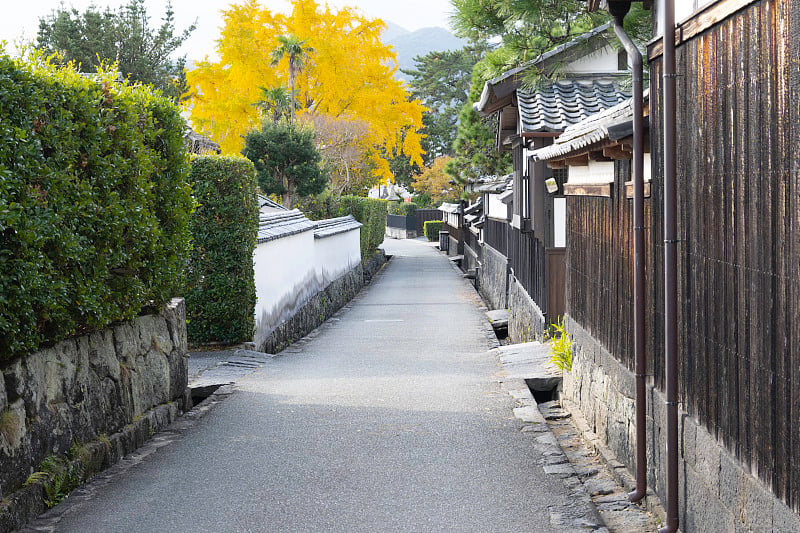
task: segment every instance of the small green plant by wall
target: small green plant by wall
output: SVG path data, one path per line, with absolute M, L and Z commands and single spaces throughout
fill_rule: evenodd
M 565 327 L 563 316 L 557 324 L 553 324 L 550 333 L 550 358 L 549 362 L 558 368 L 563 371 L 570 372 L 572 365 L 572 351 L 571 353 L 572 342 L 571 338 Z
M 424 233 L 426 237 L 429 241 L 437 241 L 444 221 L 439 220 L 437 221 L 426 221 L 424 224 Z

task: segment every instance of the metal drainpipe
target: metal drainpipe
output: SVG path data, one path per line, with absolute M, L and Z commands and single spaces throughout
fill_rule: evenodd
M 674 0 L 663 0 L 663 104 L 664 120 L 663 124 L 664 144 L 664 215 L 665 323 L 665 353 L 667 436 L 666 445 L 667 462 L 666 483 L 667 502 L 666 517 L 666 527 L 660 529 L 658 533 L 672 533 L 677 531 L 679 522 L 678 497 L 678 433 L 677 324 L 677 205 L 676 146 L 675 142 L 676 132 L 676 77 Z
M 632 68 L 633 94 L 633 225 L 634 247 L 634 333 L 636 388 L 635 406 L 636 410 L 636 489 L 627 495 L 630 501 L 638 503 L 646 494 L 647 487 L 646 426 L 646 363 L 644 330 L 645 296 L 644 249 L 644 224 L 643 133 L 643 78 L 642 55 L 638 48 L 625 31 L 622 22 L 631 4 L 624 3 L 624 12 L 616 12 L 610 8 L 611 13 L 614 17 L 614 30 L 627 53 Z

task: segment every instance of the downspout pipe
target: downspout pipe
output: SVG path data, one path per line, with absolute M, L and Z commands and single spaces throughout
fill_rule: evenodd
M 634 288 L 634 345 L 636 386 L 635 409 L 636 431 L 636 488 L 627 496 L 631 502 L 637 502 L 645 497 L 647 489 L 646 388 L 645 321 L 645 297 L 644 200 L 643 89 L 643 62 L 641 53 L 622 25 L 630 6 L 628 2 L 609 3 L 609 11 L 614 18 L 614 31 L 627 53 L 632 72 L 633 108 L 633 158 L 632 162 L 633 186 L 633 222 Z
M 666 527 L 660 529 L 658 533 L 672 533 L 677 531 L 679 523 L 678 494 L 678 400 L 677 313 L 677 184 L 676 161 L 676 80 L 674 0 L 663 0 L 663 90 L 664 180 L 664 250 L 665 292 L 664 296 L 666 399 L 666 449 L 667 461 L 666 484 L 667 507 L 666 512 Z

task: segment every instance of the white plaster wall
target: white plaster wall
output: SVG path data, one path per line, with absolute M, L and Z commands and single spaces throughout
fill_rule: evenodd
M 675 14 L 675 22 L 680 23 L 691 17 L 695 13 L 707 5 L 712 3 L 717 0 L 677 0 L 674 2 Z M 663 36 L 663 10 L 664 0 L 655 0 L 653 11 L 657 21 L 656 36 Z
M 568 184 L 605 184 L 614 182 L 614 161 L 589 161 L 588 166 L 570 166 L 569 171 Z
M 317 283 L 322 289 L 357 266 L 360 262 L 360 230 L 357 229 L 325 238 L 315 239 L 315 271 Z
M 554 247 L 566 247 L 566 198 L 554 198 Z
M 502 202 L 497 194 L 488 194 L 487 215 L 492 218 L 504 220 L 508 219 L 508 206 Z
M 564 72 L 575 73 L 587 73 L 610 72 L 618 71 L 618 56 L 617 51 L 610 46 L 605 47 L 568 64 L 564 68 Z
M 255 328 L 254 341 L 258 347 L 276 327 L 291 317 L 312 297 L 333 281 L 341 277 L 360 263 L 360 229 L 350 231 L 324 238 L 316 239 L 312 230 L 257 245 L 254 254 L 255 283 L 256 287 Z
M 314 231 L 308 231 L 257 245 L 254 254 L 255 285 L 257 298 L 255 310 L 255 318 L 256 326 L 254 339 L 257 345 L 265 339 L 274 328 L 287 318 L 293 315 L 296 310 L 321 288 L 317 281 Z

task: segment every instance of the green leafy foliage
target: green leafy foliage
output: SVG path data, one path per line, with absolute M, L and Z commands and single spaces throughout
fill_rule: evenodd
M 550 344 L 550 353 L 551 357 L 549 361 L 551 363 L 562 371 L 570 371 L 572 367 L 572 354 L 571 349 L 572 345 L 572 341 L 570 336 L 566 329 L 563 316 L 557 324 L 552 324 L 552 330 Z
M 314 134 L 312 129 L 281 121 L 274 123 L 265 121 L 260 131 L 251 131 L 245 138 L 245 146 L 241 153 L 253 162 L 257 171 L 258 185 L 264 193 L 281 195 L 284 207 L 292 208 L 297 198 L 322 193 L 329 179 L 320 166 L 321 157 L 314 144 Z
M 195 246 L 191 255 L 189 288 L 186 293 L 187 325 L 189 339 L 194 342 L 220 341 L 230 343 L 252 340 L 256 297 L 253 258 L 258 226 L 258 211 L 255 169 L 250 161 L 241 157 L 234 157 L 210 155 L 194 157 L 191 164 L 191 178 L 195 197 L 199 204 L 190 223 Z
M 409 85 L 413 97 L 419 99 L 427 109 L 423 117 L 423 132 L 426 136 L 422 141 L 422 147 L 425 152 L 423 159 L 425 166 L 431 166 L 437 157 L 454 155 L 452 144 L 456 136 L 459 113 L 463 106 L 468 102 L 473 68 L 486 51 L 486 46 L 482 44 L 453 51 L 434 51 L 422 56 L 414 57 L 415 69 L 402 71 L 411 77 Z
M 80 65 L 83 72 L 92 72 L 104 62 L 117 62 L 120 72 L 133 81 L 152 85 L 160 90 L 167 96 L 176 101 L 185 99 L 188 89 L 184 67 L 185 56 L 174 61 L 169 58 L 189 36 L 196 26 L 191 26 L 179 34 L 175 33 L 173 10 L 168 2 L 162 24 L 158 29 L 150 27 L 144 0 L 131 0 L 116 12 L 107 9 L 101 12 L 94 6 L 89 6 L 83 14 L 73 8 L 68 10 L 63 5 L 48 16 L 40 19 L 36 47 L 47 54 L 59 53 L 65 61 L 72 61 Z
M 72 69 L 55 67 L 35 54 L 25 60 L 15 61 L 0 55 L 0 273 L 0 360 L 37 350 L 40 345 L 102 328 L 114 321 L 132 319 L 147 305 L 160 305 L 179 293 L 190 244 L 188 225 L 193 202 L 187 180 L 189 168 L 183 138 L 185 124 L 173 102 L 146 88 L 111 82 L 117 73 L 101 74 L 106 81 L 87 80 Z
M 436 221 L 431 220 L 424 222 L 424 234 L 426 238 L 430 241 L 438 241 L 439 237 L 439 233 L 441 230 L 444 222 L 440 220 Z
M 415 214 L 418 207 L 417 203 L 409 202 L 388 202 L 388 213 L 392 215 L 410 216 Z
M 62 501 L 92 473 L 89 464 L 90 455 L 84 446 L 74 443 L 65 456 L 51 455 L 44 459 L 39 466 L 39 470 L 30 475 L 25 482 L 25 486 L 37 483 L 42 483 L 44 494 L 44 500 L 48 508 L 54 507 Z
M 387 203 L 385 200 L 373 199 L 355 196 L 337 196 L 326 192 L 317 196 L 304 198 L 298 207 L 307 217 L 313 220 L 320 220 L 350 215 L 363 224 L 360 235 L 361 253 L 362 261 L 369 259 L 384 240 L 386 228 Z

